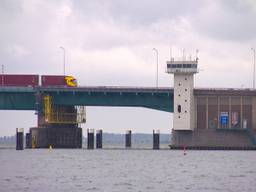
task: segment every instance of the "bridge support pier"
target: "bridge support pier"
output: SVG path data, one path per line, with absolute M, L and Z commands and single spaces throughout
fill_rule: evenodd
M 26 148 L 28 149 L 32 147 L 31 138 L 31 133 L 26 133 Z
M 96 133 L 96 147 L 97 149 L 101 149 L 102 147 L 102 134 L 103 136 L 102 132 L 103 134 L 102 130 L 97 130 Z
M 132 135 L 132 131 L 131 130 L 127 130 L 125 136 L 125 147 L 127 148 L 131 148 L 132 144 L 131 143 Z
M 94 149 L 94 129 L 88 129 L 87 132 L 87 149 Z
M 160 131 L 158 130 L 153 130 L 153 149 L 160 149 Z
M 24 129 L 22 128 L 16 128 L 16 150 L 23 150 L 24 148 Z
M 53 126 L 55 127 L 40 128 L 36 127 L 34 128 L 30 128 L 31 138 L 31 144 L 32 148 L 49 148 L 50 146 L 53 148 L 82 148 L 82 129 L 74 126 L 73 127 L 69 126 L 61 126 L 63 127 L 57 126 Z

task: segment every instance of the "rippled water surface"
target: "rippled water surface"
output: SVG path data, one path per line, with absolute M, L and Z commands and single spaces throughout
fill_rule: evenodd
M 59 149 L 50 150 L 46 149 L 17 151 L 13 149 L 0 149 L 0 191 L 6 192 L 11 191 L 29 191 L 34 192 L 38 191 L 53 192 L 59 191 L 63 192 L 90 191 L 115 191 L 119 192 L 128 191 L 198 191 L 202 192 L 207 191 L 225 191 L 256 192 L 256 151 L 187 151 L 187 155 L 183 155 L 183 151 L 179 151 L 161 150 L 157 151 L 149 150 L 87 150 L 83 149 L 73 150 Z

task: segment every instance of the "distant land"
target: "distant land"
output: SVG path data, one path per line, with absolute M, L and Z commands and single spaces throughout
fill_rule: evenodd
M 123 134 L 109 133 L 103 133 L 103 148 L 120 147 L 124 147 L 125 139 L 125 135 Z M 152 146 L 153 140 L 153 136 L 152 134 L 140 133 L 133 133 L 132 136 L 132 147 L 141 148 L 151 148 Z M 16 142 L 16 137 L 14 136 L 2 136 L 4 137 L 0 137 L 0 148 L 7 147 L 13 147 L 14 149 Z M 161 147 L 167 148 L 170 143 L 171 135 L 169 134 L 160 134 L 160 143 Z M 87 138 L 83 136 L 83 148 L 87 148 Z

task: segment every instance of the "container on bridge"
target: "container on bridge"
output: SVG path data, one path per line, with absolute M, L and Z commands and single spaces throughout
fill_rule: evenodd
M 153 149 L 160 149 L 160 130 L 153 130 Z
M 103 132 L 102 130 L 97 130 L 96 133 L 96 147 L 97 149 L 101 149 L 102 147 L 102 140 L 103 136 L 102 138 Z
M 22 128 L 16 128 L 16 150 L 23 150 L 24 148 L 24 129 Z
M 94 149 L 94 129 L 88 129 L 87 132 L 87 149 Z
M 40 85 L 39 84 L 39 75 L 28 75 L 4 74 L 0 74 L 0 86 L 21 86 L 25 87 L 30 86 L 32 87 Z
M 48 75 L 42 75 L 41 78 L 41 85 L 44 86 L 59 86 L 76 87 L 77 85 L 77 81 L 74 77 L 70 76 L 64 76 Z
M 125 136 L 125 147 L 127 148 L 131 148 L 132 143 L 131 145 L 132 134 L 132 131 L 131 130 L 127 130 Z

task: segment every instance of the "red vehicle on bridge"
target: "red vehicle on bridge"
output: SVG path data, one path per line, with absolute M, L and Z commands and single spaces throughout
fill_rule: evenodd
M 15 74 L 1 74 L 0 77 L 0 86 L 29 86 L 34 87 L 39 85 L 39 75 L 27 75 L 19 74 L 21 75 Z
M 56 86 L 73 87 L 77 87 L 77 83 L 76 79 L 72 76 L 61 76 L 49 75 L 45 75 L 41 76 L 41 83 L 39 83 L 39 75 L 34 75 L 16 74 L 1 74 L 0 77 L 0 86 L 10 86 L 29 87 L 33 87 L 41 85 L 42 86 Z

